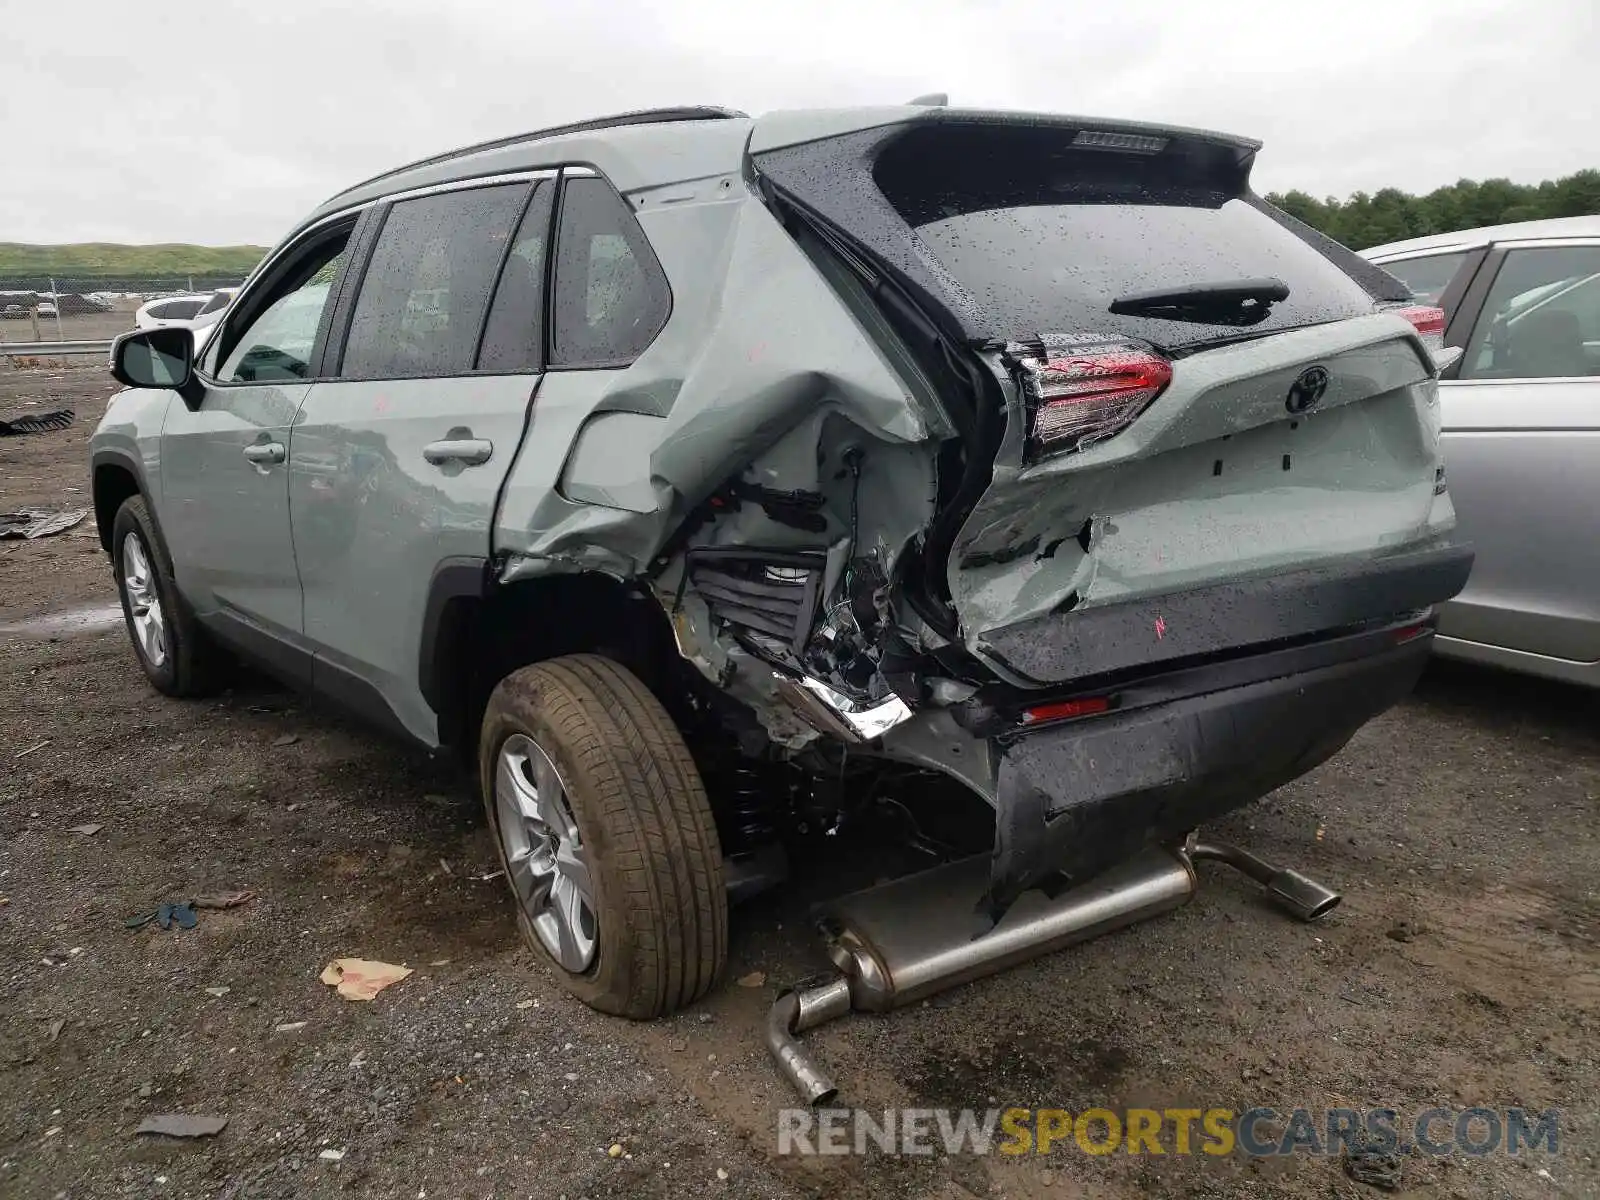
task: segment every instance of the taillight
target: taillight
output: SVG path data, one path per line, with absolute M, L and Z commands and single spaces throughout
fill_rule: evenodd
M 1098 345 L 1070 351 L 1051 350 L 1045 358 L 1026 357 L 1022 360 L 1031 393 L 1031 441 L 1034 454 L 1054 454 L 1083 448 L 1111 437 L 1132 423 L 1170 383 L 1173 369 L 1165 359 L 1147 349 L 1129 345 Z
M 1432 355 L 1437 356 L 1444 347 L 1443 341 L 1446 324 L 1446 314 L 1442 308 L 1422 305 L 1405 305 L 1388 310 L 1411 323 Z

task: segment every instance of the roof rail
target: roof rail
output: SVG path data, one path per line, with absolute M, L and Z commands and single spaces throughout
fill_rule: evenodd
M 501 148 L 519 143 L 566 135 L 627 126 L 674 122 L 746 118 L 748 114 L 738 110 L 716 106 L 681 106 L 634 111 L 576 122 L 498 138 L 466 146 L 400 166 L 353 185 L 330 197 L 330 201 L 386 179 L 414 170 L 446 162 L 472 154 Z

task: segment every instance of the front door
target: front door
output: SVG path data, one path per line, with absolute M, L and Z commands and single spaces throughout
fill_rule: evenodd
M 283 254 L 245 298 L 203 356 L 196 375 L 203 389 L 190 404 L 172 404 L 162 435 L 163 506 L 161 515 L 179 586 L 203 621 L 260 649 L 299 639 L 303 627 L 302 604 L 289 519 L 288 463 L 292 424 L 309 392 L 320 347 L 319 330 L 350 230 L 347 226 L 324 230 Z
M 540 177 L 403 199 L 373 214 L 379 226 L 358 293 L 344 299 L 337 325 L 349 321 L 337 369 L 310 389 L 293 429 L 288 491 L 315 685 L 432 745 L 438 740 L 436 715 L 419 688 L 419 656 L 429 595 L 436 572 L 447 565 L 488 566 L 496 499 L 517 451 L 541 371 L 541 296 L 553 181 Z

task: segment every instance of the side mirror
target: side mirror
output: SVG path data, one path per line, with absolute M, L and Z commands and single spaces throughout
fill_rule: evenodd
M 124 385 L 135 388 L 171 388 L 187 394 L 193 382 L 194 341 L 192 331 L 184 327 L 166 326 L 123 334 L 113 343 L 110 366 L 112 376 Z

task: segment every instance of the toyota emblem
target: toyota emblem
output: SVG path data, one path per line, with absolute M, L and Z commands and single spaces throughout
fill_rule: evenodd
M 1287 411 L 1291 414 L 1299 414 L 1307 412 L 1320 402 L 1328 387 L 1330 376 L 1326 368 L 1319 365 L 1310 367 L 1302 372 L 1291 387 L 1286 400 Z

